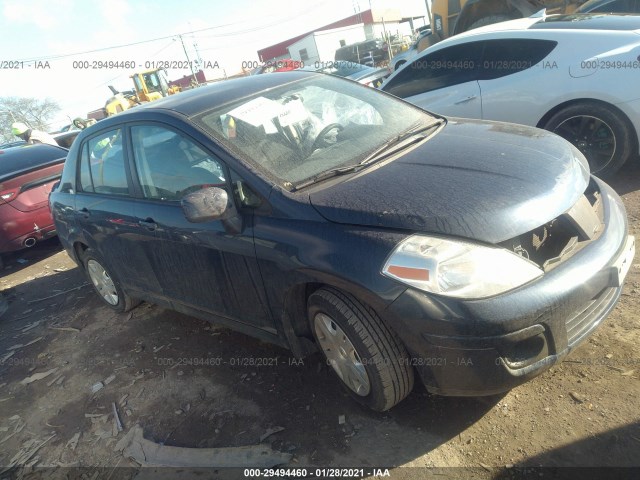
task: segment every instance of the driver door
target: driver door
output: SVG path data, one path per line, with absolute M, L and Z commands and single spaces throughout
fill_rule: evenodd
M 268 312 L 263 286 L 256 260 L 250 214 L 244 214 L 241 231 L 231 234 L 221 220 L 191 224 L 185 217 L 179 201 L 184 195 L 200 188 L 217 185 L 231 192 L 226 166 L 212 154 L 206 151 L 185 135 L 161 124 L 138 124 L 130 127 L 136 176 L 144 199 L 137 204 L 136 215 L 154 241 L 146 242 L 149 261 L 153 267 L 164 297 L 174 303 L 220 316 L 237 322 L 272 331 L 274 324 Z

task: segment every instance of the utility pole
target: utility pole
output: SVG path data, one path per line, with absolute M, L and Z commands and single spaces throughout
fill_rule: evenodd
M 434 27 L 435 26 L 431 25 L 431 20 L 432 16 L 431 15 L 430 0 L 425 0 L 426 10 L 427 8 L 428 17 L 430 25 L 432 32 L 433 32 Z
M 199 83 L 193 67 L 193 65 L 189 58 L 184 41 L 182 35 L 178 35 L 182 44 L 184 52 L 190 67 L 193 78 L 197 86 Z

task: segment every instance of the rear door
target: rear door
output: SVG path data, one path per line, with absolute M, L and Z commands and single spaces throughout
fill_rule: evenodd
M 382 89 L 422 108 L 442 115 L 472 118 L 482 118 L 482 104 L 478 79 L 481 64 L 482 52 L 482 42 L 471 42 L 452 46 L 421 56 L 402 68 Z
M 487 40 L 479 80 L 479 84 L 482 97 L 482 119 L 503 121 L 535 126 L 536 122 L 549 110 L 548 101 L 553 101 L 558 92 L 568 92 L 575 86 L 576 80 L 567 75 L 567 68 L 560 68 L 551 55 L 558 42 L 549 40 L 537 39 L 507 38 L 495 40 Z
M 98 252 L 111 271 L 130 293 L 135 291 L 156 294 L 160 291 L 155 275 L 148 261 L 143 247 L 145 239 L 145 227 L 139 223 L 135 215 L 136 201 L 132 194 L 131 177 L 124 145 L 125 128 L 115 128 L 97 134 L 85 141 L 81 148 L 81 156 L 78 166 L 77 192 L 75 196 L 77 223 L 87 244 Z
M 227 166 L 214 154 L 206 150 L 187 135 L 163 124 L 150 124 L 131 125 L 132 151 L 137 181 L 143 197 L 136 207 L 138 221 L 146 226 L 148 239 L 143 243 L 148 258 L 157 277 L 163 295 L 175 302 L 251 326 L 275 332 L 274 324 L 266 306 L 266 300 L 255 254 L 251 215 L 239 213 L 243 216 L 241 231 L 230 231 L 221 220 L 194 224 L 185 219 L 180 200 L 186 193 L 208 186 L 218 186 L 227 190 L 232 199 L 231 188 Z

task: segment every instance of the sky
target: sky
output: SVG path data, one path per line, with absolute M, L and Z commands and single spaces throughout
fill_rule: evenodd
M 244 66 L 258 61 L 257 50 L 309 31 L 369 8 L 396 8 L 401 5 L 426 15 L 425 0 L 320 0 L 312 1 L 260 0 L 181 0 L 177 2 L 165 0 L 107 0 L 99 2 L 71 0 L 0 0 L 0 97 L 19 97 L 52 98 L 63 108 L 60 113 L 51 123 L 51 130 L 68 123 L 72 119 L 102 107 L 111 94 L 108 84 L 125 91 L 132 88 L 131 74 L 157 61 L 178 61 L 184 64 L 188 54 L 190 61 L 200 57 L 207 66 L 218 66 L 204 69 L 207 80 L 239 73 Z M 169 80 L 191 74 L 187 64 L 185 69 L 167 69 Z M 112 63 L 110 67 L 91 69 L 81 68 L 87 64 L 94 66 L 94 62 Z

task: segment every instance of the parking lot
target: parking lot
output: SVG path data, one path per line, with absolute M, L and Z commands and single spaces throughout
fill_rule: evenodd
M 2 297 L 0 324 L 0 460 L 7 470 L 13 465 L 88 467 L 87 478 L 108 478 L 116 467 L 135 467 L 125 473 L 134 477 L 138 464 L 116 446 L 135 425 L 142 427 L 146 439 L 163 445 L 192 448 L 263 446 L 291 456 L 288 467 L 466 467 L 468 475 L 498 477 L 520 467 L 599 466 L 637 466 L 640 455 L 640 416 L 637 406 L 640 373 L 638 311 L 640 284 L 640 263 L 632 265 L 620 303 L 603 325 L 566 360 L 532 381 L 501 396 L 478 398 L 448 398 L 431 396 L 419 385 L 405 401 L 382 415 L 359 406 L 344 393 L 336 376 L 318 355 L 298 361 L 286 351 L 238 333 L 145 303 L 129 313 L 115 314 L 100 302 L 84 275 L 54 239 L 7 258 L 0 282 Z M 610 183 L 625 200 L 632 234 L 640 234 L 640 170 L 630 164 Z M 425 473 L 422 468 L 394 470 L 404 478 L 419 478 Z M 462 470 L 444 470 L 442 476 L 462 477 Z

